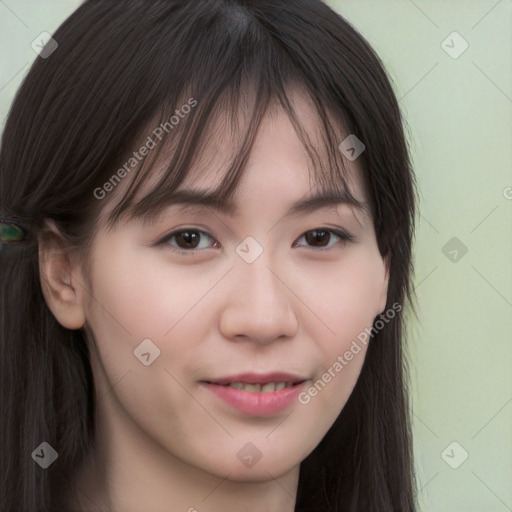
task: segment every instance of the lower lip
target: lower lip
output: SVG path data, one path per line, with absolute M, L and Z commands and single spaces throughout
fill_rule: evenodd
M 270 392 L 249 392 L 228 386 L 207 383 L 203 383 L 205 387 L 225 402 L 242 413 L 249 415 L 256 415 L 260 416 L 276 414 L 286 409 L 293 402 L 304 387 L 305 382 L 281 390 Z

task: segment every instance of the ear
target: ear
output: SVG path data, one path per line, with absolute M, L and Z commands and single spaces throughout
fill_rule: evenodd
M 46 220 L 45 225 L 38 237 L 39 257 L 39 269 L 42 289 L 47 305 L 57 320 L 63 327 L 73 330 L 82 328 L 85 323 L 85 313 L 82 302 L 83 295 L 80 283 L 82 283 L 80 269 L 77 258 L 74 258 L 61 233 L 52 220 Z
M 381 294 L 379 300 L 379 312 L 376 314 L 378 315 L 384 312 L 386 307 L 387 301 L 387 296 L 389 281 L 389 257 L 383 258 L 384 270 L 384 274 L 383 281 L 381 287 Z

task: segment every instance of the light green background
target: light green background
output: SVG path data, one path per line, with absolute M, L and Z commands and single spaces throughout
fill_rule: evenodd
M 390 73 L 406 120 L 420 193 L 420 213 L 415 251 L 415 285 L 420 320 L 411 321 L 409 342 L 414 418 L 414 434 L 420 510 L 424 512 L 512 512 L 512 181 L 512 0 L 461 0 L 457 1 L 411 0 L 329 0 L 329 4 L 348 19 L 371 42 Z M 1 127 L 19 84 L 36 55 L 31 48 L 32 41 L 43 31 L 52 33 L 81 2 L 68 0 L 0 0 L 0 48 L 2 59 L 0 79 L 0 117 Z M 444 254 L 442 249 L 453 236 L 468 248 L 466 254 L 449 245 Z M 459 462 L 463 449 L 470 455 L 456 470 L 449 466 Z M 459 53 L 466 41 L 470 47 L 455 59 L 444 50 Z M 450 447 L 443 459 L 442 453 L 454 440 L 459 445 Z

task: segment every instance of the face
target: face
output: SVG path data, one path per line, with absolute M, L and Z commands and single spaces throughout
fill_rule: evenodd
M 387 288 L 386 266 L 380 256 L 371 218 L 360 209 L 345 203 L 290 215 L 292 205 L 312 193 L 307 155 L 287 116 L 280 110 L 265 118 L 237 193 L 237 212 L 232 215 L 204 207 L 184 211 L 181 205 L 172 205 L 148 225 L 139 220 L 123 221 L 110 233 L 100 227 L 93 242 L 89 281 L 93 300 L 84 300 L 86 324 L 96 340 L 91 345 L 91 361 L 99 397 L 98 413 L 112 433 L 112 441 L 131 438 L 139 448 L 161 460 L 176 460 L 209 473 L 239 481 L 261 481 L 290 472 L 315 448 L 336 419 L 352 391 L 363 364 L 367 345 L 353 342 L 385 308 Z M 210 189 L 217 184 L 219 175 L 197 166 L 180 188 Z M 360 200 L 367 201 L 358 173 L 357 160 L 349 163 L 351 192 Z M 228 138 L 208 160 L 211 169 L 222 162 L 229 145 Z M 300 115 L 308 122 L 308 107 L 304 103 Z

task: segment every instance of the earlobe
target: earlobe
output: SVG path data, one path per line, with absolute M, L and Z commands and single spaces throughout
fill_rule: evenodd
M 63 327 L 74 330 L 82 328 L 85 323 L 85 314 L 82 302 L 82 294 L 78 284 L 79 266 L 74 262 L 69 250 L 66 246 L 64 238 L 52 220 L 46 220 L 46 228 L 38 235 L 39 257 L 39 266 L 41 285 L 44 297 L 49 308 L 57 320 Z

